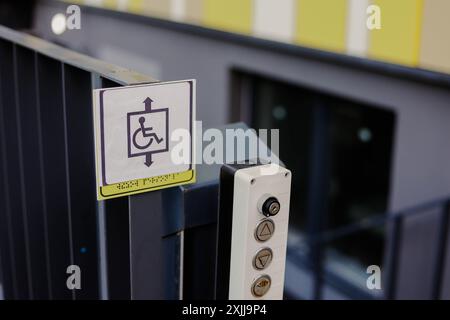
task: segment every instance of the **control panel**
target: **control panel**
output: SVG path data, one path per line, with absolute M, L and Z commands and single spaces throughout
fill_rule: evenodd
M 291 182 L 291 172 L 283 167 L 272 164 L 262 165 L 245 166 L 239 165 L 227 165 L 222 168 L 220 191 L 220 195 L 217 279 L 217 298 L 230 299 L 283 299 L 284 278 L 289 214 L 289 206 Z M 228 281 L 228 284 L 218 283 Z M 226 240 L 229 244 L 221 243 Z

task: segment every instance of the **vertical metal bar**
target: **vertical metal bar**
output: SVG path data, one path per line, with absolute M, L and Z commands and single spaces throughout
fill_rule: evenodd
M 68 204 L 66 185 L 66 159 L 64 134 L 65 130 L 63 110 L 62 106 L 63 100 L 62 85 L 61 81 L 62 67 L 60 62 L 38 54 L 37 65 L 39 89 L 40 116 L 42 143 L 43 166 L 45 197 L 48 225 L 47 224 L 48 235 L 52 297 L 56 299 L 72 299 L 72 293 L 66 286 L 67 275 L 66 271 L 71 262 L 69 237 L 68 233 L 69 223 L 67 219 Z
M 36 117 L 37 135 L 38 155 L 40 184 L 37 186 L 40 190 L 40 196 L 42 200 L 43 217 L 43 224 L 45 248 L 45 254 L 46 270 L 48 285 L 48 300 L 53 298 L 51 270 L 50 265 L 50 252 L 49 235 L 47 209 L 45 176 L 44 167 L 44 158 L 43 139 L 42 134 L 43 130 L 41 121 L 42 121 L 40 86 L 38 72 L 38 56 L 37 52 L 34 52 L 34 65 L 36 101 Z
M 48 245 L 46 237 L 46 220 L 43 199 L 43 195 L 40 190 L 41 184 L 41 161 L 39 143 L 38 109 L 37 102 L 35 54 L 30 50 L 20 47 L 16 47 L 16 61 L 15 66 L 17 74 L 16 85 L 17 118 L 18 122 L 19 157 L 21 170 L 22 199 L 24 214 L 24 228 L 29 249 L 28 255 L 31 285 L 31 298 L 40 299 L 49 299 L 48 266 Z
M 432 289 L 432 299 L 438 300 L 441 296 L 442 287 L 442 283 L 444 275 L 446 259 L 447 246 L 450 224 L 450 201 L 447 201 L 443 206 L 440 215 L 439 228 L 438 235 L 438 239 L 435 256 Z
M 14 67 L 15 62 L 13 45 L 0 39 L 0 68 L 2 71 L 0 75 L 2 84 L 3 116 L 4 148 L 4 161 L 5 171 L 4 180 L 6 191 L 6 208 L 11 224 L 12 252 L 14 265 L 13 268 L 16 275 L 14 278 L 16 285 L 16 299 L 30 299 L 30 291 L 29 274 L 27 266 L 27 247 L 24 232 L 24 215 L 21 196 L 22 192 L 21 187 L 21 169 L 19 165 L 19 149 L 17 109 L 15 81 L 16 71 Z
M 179 283 L 178 300 L 183 300 L 184 298 L 184 293 L 183 295 L 184 289 L 184 266 L 185 240 L 185 233 L 184 231 L 180 231 L 178 235 L 179 239 L 179 276 L 178 274 L 179 279 Z M 212 279 L 211 282 L 214 282 L 214 279 Z M 211 264 L 214 265 L 214 263 Z M 210 298 L 213 299 L 213 297 Z
M 4 53 L 6 43 L 0 39 L 0 170 L 2 178 L 0 182 L 0 253 L 2 256 L 1 262 L 2 282 L 5 299 L 15 299 L 18 295 L 15 264 L 16 265 L 14 246 L 14 241 L 12 231 L 12 223 L 10 214 L 11 212 L 9 202 L 9 188 L 7 178 L 7 157 L 5 124 L 4 111 L 7 105 L 4 102 L 4 94 L 3 81 L 6 81 L 1 77 L 6 73 L 2 62 L 8 61 Z
M 128 206 L 127 198 L 118 198 L 104 201 L 106 223 L 107 261 L 108 292 L 110 300 L 128 300 L 131 298 L 130 279 L 130 248 Z
M 396 298 L 397 284 L 397 279 L 400 260 L 400 250 L 403 232 L 403 227 L 404 219 L 403 215 L 399 214 L 393 218 L 393 224 L 391 232 L 388 261 L 388 267 L 387 269 L 388 273 L 386 278 L 387 282 L 386 299 L 392 300 Z
M 108 272 L 107 266 L 107 262 L 108 258 L 107 255 L 106 232 L 106 227 L 105 206 L 103 201 L 98 201 L 97 206 L 96 214 L 97 224 L 97 232 L 98 254 L 98 260 L 99 288 L 99 298 L 102 300 L 109 300 Z
M 310 157 L 309 164 L 311 169 L 308 184 L 308 205 L 307 209 L 308 221 L 308 235 L 310 243 L 310 257 L 312 270 L 314 279 L 313 294 L 313 299 L 322 299 L 323 275 L 324 253 L 324 245 L 320 240 L 320 235 L 323 230 L 328 210 L 328 199 L 329 177 L 330 172 L 329 163 L 329 145 L 330 111 L 320 100 L 315 103 L 312 112 L 312 127 Z
M 25 254 L 26 268 L 28 283 L 28 294 L 30 299 L 33 299 L 34 295 L 33 290 L 33 282 L 31 270 L 32 269 L 31 262 L 30 250 L 29 229 L 27 213 L 27 200 L 25 187 L 25 183 L 24 162 L 22 149 L 23 143 L 21 125 L 20 104 L 19 81 L 18 60 L 17 45 L 13 45 L 13 68 L 14 90 L 16 118 L 18 151 L 18 160 L 19 172 L 18 176 L 20 185 L 20 194 L 19 196 L 22 208 L 22 212 L 23 226 L 22 224 L 25 247 Z M 30 71 L 28 69 L 24 72 Z
M 130 256 L 131 264 L 130 268 L 131 284 L 131 299 L 135 300 L 162 299 L 166 298 L 165 276 L 166 272 L 165 267 L 164 247 L 163 238 L 163 228 L 162 199 L 161 190 L 149 193 L 136 195 L 129 197 L 130 240 Z
M 64 147 L 64 157 L 65 161 L 64 165 L 65 173 L 65 180 L 66 184 L 65 186 L 67 201 L 67 215 L 68 227 L 70 258 L 70 264 L 74 266 L 74 253 L 73 238 L 72 229 L 73 231 L 72 222 L 72 214 L 70 181 L 69 162 L 69 151 L 68 132 L 67 125 L 68 121 L 67 116 L 67 108 L 66 104 L 67 100 L 66 94 L 65 73 L 65 64 L 61 62 L 61 71 L 62 97 L 62 105 L 63 125 Z M 76 296 L 75 288 L 72 292 L 72 299 L 75 300 Z
M 109 299 L 115 300 L 119 299 L 122 300 L 131 298 L 130 269 L 130 258 L 129 207 L 128 198 L 125 197 L 103 201 L 105 224 L 106 244 L 108 291 Z M 101 78 L 101 88 L 117 87 L 121 85 L 107 79 Z
M 2 268 L 2 253 L 1 244 L 0 247 L 0 300 L 4 300 L 4 292 L 3 285 L 2 285 L 4 282 L 4 274 Z M 0 192 L 2 192 L 1 187 L 0 185 Z M 1 223 L 1 218 L 0 221 Z M 1 242 L 1 238 L 0 240 Z
M 108 259 L 107 254 L 106 229 L 105 205 L 104 201 L 97 201 L 96 215 L 97 223 L 97 231 L 98 257 L 99 291 L 100 289 L 99 295 L 101 300 L 109 300 L 108 278 L 107 259 Z M 92 73 L 91 76 L 91 90 L 102 88 L 102 82 L 101 78 L 98 74 Z M 95 155 L 95 144 L 92 151 Z
M 91 86 L 91 74 L 87 72 L 65 64 L 63 68 L 64 84 L 63 92 L 66 127 L 66 142 L 67 176 L 70 206 L 69 214 L 71 230 L 72 250 L 73 263 L 79 266 L 82 272 L 82 290 L 75 290 L 77 299 L 98 299 L 99 295 L 97 260 L 97 228 L 96 211 L 97 207 L 96 198 L 96 186 L 94 150 L 93 121 Z

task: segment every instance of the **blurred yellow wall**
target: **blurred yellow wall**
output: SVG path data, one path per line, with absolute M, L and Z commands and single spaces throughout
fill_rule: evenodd
M 347 0 L 301 0 L 297 1 L 296 38 L 296 42 L 305 46 L 338 52 L 345 52 L 346 23 L 347 5 Z
M 228 0 L 224 1 L 210 0 L 203 0 L 203 24 L 204 26 L 227 31 L 247 34 L 251 34 L 251 26 L 253 5 L 252 0 Z
M 369 57 L 381 60 L 413 66 L 417 66 L 419 59 L 420 38 L 421 32 L 422 22 L 423 0 L 375 0 L 374 4 L 378 5 L 381 9 L 382 25 L 381 29 L 370 32 L 369 48 L 368 53 Z

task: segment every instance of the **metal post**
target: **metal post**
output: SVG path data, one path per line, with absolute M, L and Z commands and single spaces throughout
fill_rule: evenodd
M 440 215 L 439 224 L 438 237 L 435 256 L 434 262 L 434 266 L 432 290 L 432 299 L 438 300 L 441 296 L 443 276 L 444 277 L 446 257 L 448 237 L 450 225 L 450 201 L 447 201 L 443 206 Z
M 29 262 L 29 254 L 28 243 L 25 237 L 25 223 L 24 218 L 26 214 L 22 202 L 22 192 L 23 186 L 20 176 L 20 170 L 18 129 L 17 100 L 16 86 L 17 68 L 14 68 L 16 58 L 14 52 L 14 45 L 6 41 L 0 40 L 0 71 L 2 99 L 2 110 L 3 120 L 2 127 L 4 135 L 3 140 L 4 144 L 2 152 L 4 152 L 4 192 L 6 211 L 5 210 L 6 219 L 9 224 L 8 231 L 10 237 L 9 241 L 11 246 L 10 257 L 12 263 L 14 288 L 14 298 L 19 299 L 30 299 L 30 294 L 31 284 Z M 11 294 L 7 292 L 7 297 Z
M 400 257 L 399 256 L 402 236 L 404 219 L 402 214 L 397 214 L 393 219 L 393 225 L 391 233 L 391 237 L 389 251 L 388 264 L 388 268 L 387 283 L 386 298 L 390 300 L 395 299 L 396 294 L 396 290 L 398 270 L 399 263 Z
M 330 168 L 329 167 L 329 134 L 330 110 L 322 104 L 320 100 L 313 106 L 312 117 L 312 127 L 310 157 L 310 172 L 308 184 L 308 206 L 307 210 L 308 224 L 308 233 L 310 244 L 310 257 L 312 270 L 314 278 L 313 299 L 317 300 L 322 298 L 323 273 L 324 247 L 324 243 L 319 242 L 320 234 L 323 230 L 328 210 L 328 192 Z
M 150 193 L 142 194 L 129 197 L 130 255 L 131 299 L 135 300 L 152 299 L 165 299 L 165 274 L 163 234 L 163 220 L 161 191 L 158 191 Z
M 106 231 L 105 205 L 104 201 L 98 201 L 96 210 L 97 232 L 98 270 L 99 277 L 98 281 L 99 289 L 99 298 L 102 300 L 109 300 L 108 283 L 107 254 Z M 93 73 L 91 75 L 91 90 L 102 88 L 102 81 L 100 75 Z M 92 150 L 93 154 L 95 151 L 95 147 Z

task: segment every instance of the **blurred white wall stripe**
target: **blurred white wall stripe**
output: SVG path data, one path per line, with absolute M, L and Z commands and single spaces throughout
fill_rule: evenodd
M 175 20 L 184 20 L 186 17 L 186 0 L 171 0 L 171 18 Z
M 254 0 L 253 32 L 255 36 L 290 42 L 292 41 L 294 37 L 296 4 L 296 0 Z
M 103 0 L 84 0 L 84 2 L 86 5 L 95 6 L 102 6 L 103 4 Z
M 368 0 L 348 0 L 347 28 L 347 52 L 352 55 L 361 56 L 366 56 L 367 49 L 368 45 L 368 30 L 366 26 L 367 15 L 366 10 L 372 1 Z
M 128 9 L 128 0 L 118 0 L 117 3 L 117 9 L 121 11 L 127 11 Z

